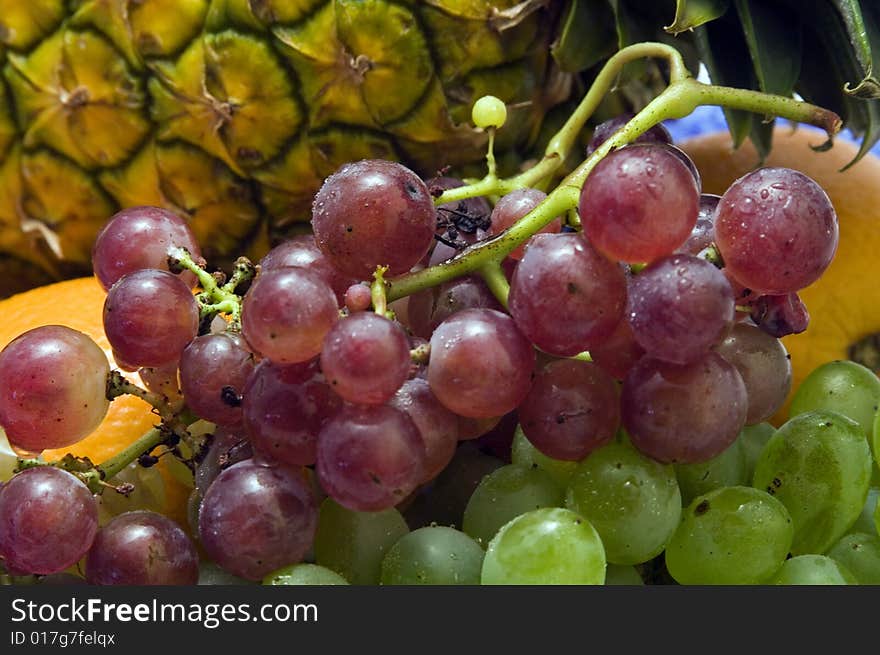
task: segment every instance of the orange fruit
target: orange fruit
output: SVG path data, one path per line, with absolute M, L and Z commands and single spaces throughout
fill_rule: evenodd
M 102 316 L 105 293 L 93 276 L 56 283 L 31 290 L 0 301 L 0 350 L 23 332 L 44 325 L 54 324 L 67 326 L 91 337 L 107 354 L 113 366 L 112 352 L 103 330 Z M 43 456 L 46 460 L 58 459 L 68 452 L 81 457 L 89 457 L 96 465 L 111 457 L 156 425 L 159 419 L 145 401 L 130 395 L 123 395 L 111 402 L 107 415 L 95 431 L 77 444 L 63 449 L 44 451 Z M 190 490 L 170 474 L 165 465 L 159 467 L 165 484 L 165 513 L 186 527 L 186 499 Z
M 774 134 L 773 148 L 764 165 L 786 167 L 802 171 L 825 189 L 835 208 L 840 224 L 839 248 L 831 265 L 819 280 L 799 293 L 810 314 L 810 323 L 805 333 L 784 337 L 783 342 L 791 356 L 793 375 L 793 390 L 817 366 L 830 361 L 848 358 L 848 350 L 851 345 L 871 335 L 880 333 L 880 291 L 875 278 L 875 254 L 880 251 L 880 158 L 869 155 L 843 173 L 839 170 L 852 160 L 858 147 L 839 138 L 831 150 L 823 153 L 814 152 L 809 146 L 822 143 L 825 135 L 814 130 L 777 128 Z M 725 132 L 696 137 L 682 144 L 701 172 L 704 192 L 720 194 L 735 180 L 757 166 L 758 157 L 750 142 L 733 151 L 729 134 Z M 778 424 L 787 419 L 787 403 L 773 419 Z

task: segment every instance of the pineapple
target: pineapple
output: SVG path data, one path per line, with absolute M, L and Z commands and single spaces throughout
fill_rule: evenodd
M 713 0 L 641 3 L 623 0 L 0 0 L 0 296 L 58 278 L 88 272 L 92 241 L 102 225 L 118 208 L 139 204 L 163 205 L 188 217 L 212 264 L 238 254 L 262 255 L 271 243 L 307 225 L 311 198 L 323 179 L 345 161 L 368 157 L 399 158 L 424 175 L 482 158 L 486 135 L 469 125 L 471 104 L 487 92 L 507 102 L 511 113 L 497 143 L 500 150 L 520 153 L 539 143 L 544 116 L 582 87 L 617 48 L 639 40 L 662 39 L 681 47 L 694 66 L 700 57 L 720 80 L 788 94 L 796 89 L 807 98 L 842 112 L 870 140 L 880 133 L 869 37 L 876 35 L 873 13 L 853 17 L 859 3 L 810 0 L 817 12 L 791 10 L 797 30 L 788 23 L 776 49 L 769 51 L 754 35 L 765 36 L 787 1 Z M 632 68 L 621 82 L 621 105 L 637 106 L 646 102 L 661 72 L 650 64 Z M 767 127 L 757 119 L 730 114 L 735 137 L 766 143 Z M 722 61 L 716 47 L 737 38 L 736 58 Z M 815 66 L 827 51 L 838 66 L 825 76 Z

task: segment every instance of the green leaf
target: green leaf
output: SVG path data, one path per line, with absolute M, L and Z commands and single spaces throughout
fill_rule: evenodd
M 615 16 L 607 0 L 571 0 L 567 7 L 559 37 L 551 46 L 551 53 L 560 68 L 566 72 L 578 72 L 588 69 L 614 53 L 618 45 L 615 33 Z
M 671 34 L 676 34 L 696 28 L 723 15 L 728 10 L 729 0 L 677 0 L 675 16 L 672 24 L 664 29 Z
M 735 4 L 760 90 L 766 93 L 791 96 L 800 72 L 802 41 L 802 32 L 800 21 L 788 11 L 758 0 L 735 0 Z
M 846 92 L 857 97 L 868 98 L 880 98 L 880 81 L 873 71 L 880 69 L 880 36 L 870 23 L 870 19 L 864 15 L 861 9 L 859 0 L 833 0 L 833 4 L 837 7 L 852 46 L 854 54 L 862 73 L 862 78 L 853 88 L 848 81 L 843 88 Z M 866 3 L 866 9 L 870 8 L 870 3 Z
M 752 67 L 743 63 L 749 61 L 749 52 L 735 15 L 727 15 L 696 28 L 694 32 L 694 40 L 701 58 L 713 83 L 740 88 L 755 88 L 757 83 Z M 754 116 L 748 112 L 723 108 L 724 113 L 735 147 L 739 147 L 750 133 Z

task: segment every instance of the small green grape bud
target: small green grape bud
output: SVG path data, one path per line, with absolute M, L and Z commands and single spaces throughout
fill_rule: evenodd
M 482 128 L 494 127 L 499 128 L 505 123 L 507 115 L 506 105 L 503 101 L 496 97 L 488 95 L 479 98 L 472 108 L 472 118 L 473 122 L 477 127 Z

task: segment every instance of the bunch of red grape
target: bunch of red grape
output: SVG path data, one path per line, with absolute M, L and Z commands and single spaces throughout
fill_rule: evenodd
M 833 259 L 839 232 L 829 198 L 812 180 L 793 170 L 766 167 L 737 180 L 722 197 L 702 195 L 696 168 L 660 128 L 599 160 L 582 187 L 576 222 L 558 217 L 500 262 L 509 282 L 509 297 L 497 297 L 478 274 L 449 279 L 385 307 L 373 278 L 379 267 L 385 281 L 477 251 L 545 200 L 539 189 L 516 190 L 492 204 L 484 197 L 436 205 L 440 192 L 464 184 L 452 178 L 422 179 L 400 164 L 372 159 L 346 165 L 328 178 L 313 201 L 312 234 L 283 242 L 258 263 L 255 277 L 241 284 L 240 321 L 218 320 L 193 291 L 197 279 L 174 255 L 182 248 L 201 265 L 199 245 L 183 220 L 157 207 L 124 209 L 104 228 L 93 249 L 94 272 L 107 292 L 103 323 L 119 368 L 140 372 L 151 390 L 171 401 L 178 389 L 189 413 L 214 425 L 211 437 L 189 457 L 194 470 L 193 530 L 211 561 L 235 576 L 254 581 L 328 550 L 317 531 L 320 500 L 328 496 L 339 510 L 378 516 L 393 508 L 415 507 L 446 470 L 462 441 L 481 438 L 501 424 L 516 426 L 538 453 L 562 465 L 580 461 L 624 431 L 638 453 L 664 465 L 702 463 L 726 451 L 746 425 L 761 423 L 776 412 L 790 390 L 790 364 L 778 337 L 806 328 L 807 315 L 796 293 L 819 277 Z M 86 556 L 85 577 L 96 584 L 192 584 L 198 575 L 195 545 L 181 528 L 153 512 L 125 513 L 99 529 L 95 499 L 81 477 L 55 467 L 35 466 L 15 475 L 0 491 L 0 556 L 9 572 L 47 574 L 63 571 Z M 71 445 L 95 428 L 106 411 L 108 366 L 102 351 L 85 336 L 58 326 L 36 329 L 17 338 L 0 355 L 0 422 L 15 449 L 31 453 Z M 592 151 L 621 124 L 614 122 L 596 131 Z

